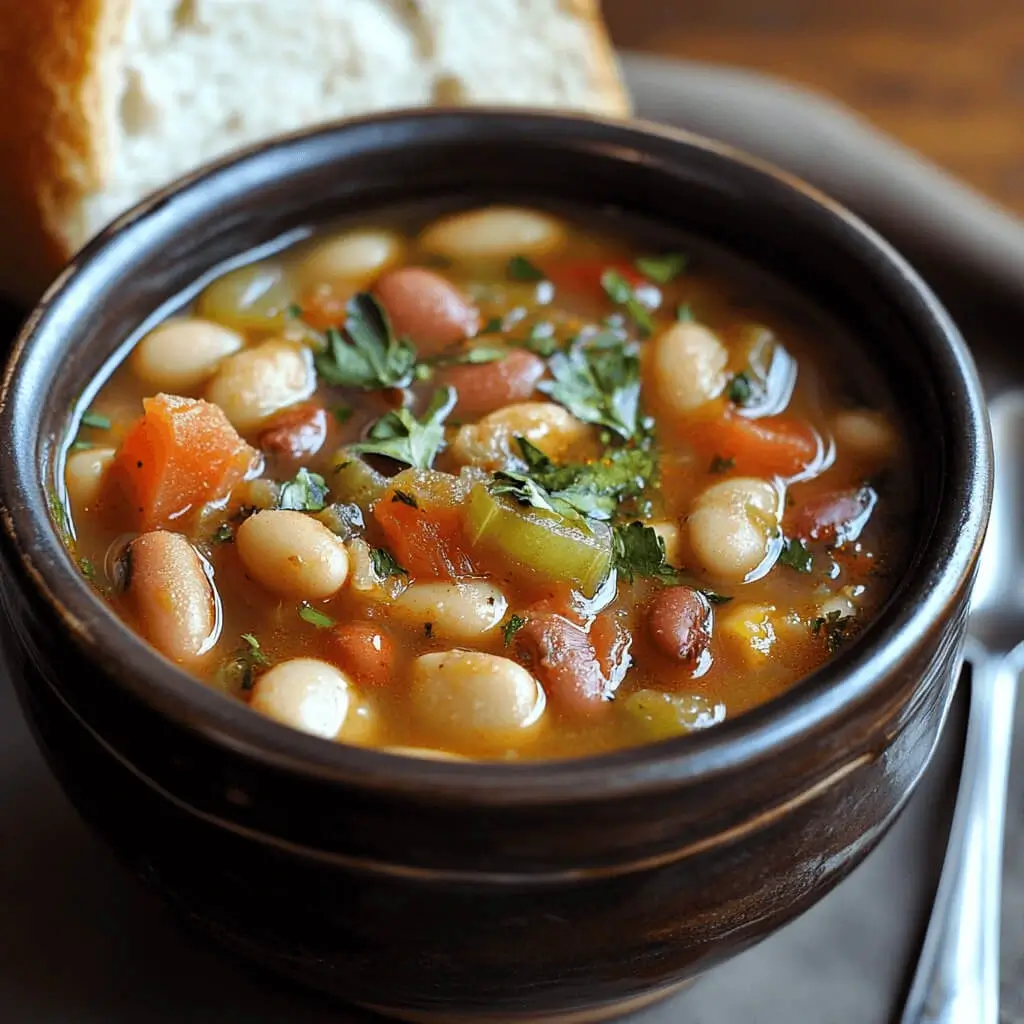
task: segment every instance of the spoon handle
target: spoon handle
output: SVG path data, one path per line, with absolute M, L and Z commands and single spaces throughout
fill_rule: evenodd
M 1008 655 L 981 655 L 972 664 L 969 719 L 962 770 L 950 836 L 930 921 L 901 1024 L 997 1024 L 999 1013 L 999 930 L 1003 835 L 1016 688 L 1020 666 L 1014 652 Z

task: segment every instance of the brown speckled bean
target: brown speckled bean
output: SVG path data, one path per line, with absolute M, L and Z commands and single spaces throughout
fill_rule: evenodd
M 679 661 L 690 661 L 699 656 L 707 647 L 711 639 L 710 620 L 710 607 L 705 597 L 694 589 L 683 586 L 665 588 L 655 598 L 649 607 L 647 620 L 649 633 L 656 649 L 665 656 Z
M 446 347 L 476 333 L 479 325 L 479 313 L 454 286 L 434 271 L 416 267 L 408 267 L 385 273 L 376 284 L 374 291 L 387 313 L 396 334 L 410 337 L 422 354 L 433 355 Z

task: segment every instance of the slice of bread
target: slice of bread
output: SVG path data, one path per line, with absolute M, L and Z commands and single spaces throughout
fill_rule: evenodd
M 0 290 L 26 303 L 37 297 L 67 259 L 103 226 L 148 193 L 188 171 L 244 145 L 317 123 L 394 107 L 465 104 L 542 106 L 617 115 L 628 113 L 628 103 L 595 0 L 9 0 L 0 6 L 0 91 L 7 105 L 0 127 Z

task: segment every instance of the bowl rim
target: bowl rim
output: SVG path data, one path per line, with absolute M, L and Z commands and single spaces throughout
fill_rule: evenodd
M 920 639 L 946 619 L 974 572 L 987 520 L 992 489 L 991 446 L 982 390 L 971 356 L 953 321 L 920 276 L 889 243 L 844 207 L 796 177 L 735 148 L 688 131 L 655 124 L 541 110 L 485 107 L 462 110 L 405 109 L 330 123 L 241 149 L 171 183 L 116 219 L 71 260 L 25 320 L 8 355 L 0 385 L 0 450 L 6 469 L 0 476 L 0 523 L 21 583 L 44 602 L 114 682 L 166 718 L 216 745 L 286 773 L 349 787 L 489 805 L 583 802 L 678 787 L 747 768 L 792 743 L 835 724 L 890 683 L 890 675 Z M 270 177 L 263 165 L 288 177 L 299 161 L 282 159 L 305 145 L 361 130 L 405 124 L 427 132 L 410 145 L 465 139 L 467 126 L 483 123 L 558 130 L 568 143 L 582 125 L 635 152 L 654 140 L 674 145 L 677 164 L 695 150 L 726 165 L 740 165 L 781 185 L 843 226 L 884 271 L 893 296 L 914 301 L 914 332 L 930 334 L 929 364 L 942 369 L 956 387 L 968 429 L 956 441 L 961 448 L 944 456 L 946 471 L 956 462 L 962 474 L 947 476 L 932 535 L 918 564 L 910 568 L 896 590 L 915 598 L 897 608 L 891 604 L 872 619 L 856 642 L 779 696 L 708 731 L 604 754 L 564 760 L 463 763 L 420 759 L 318 739 L 269 720 L 233 698 L 214 691 L 159 654 L 121 622 L 81 576 L 47 512 L 47 487 L 37 458 L 18 458 L 34 409 L 29 395 L 45 376 L 34 363 L 41 348 L 67 330 L 68 312 L 88 300 L 88 278 L 112 246 L 144 232 L 150 219 L 213 183 L 236 182 L 229 192 L 245 191 Z

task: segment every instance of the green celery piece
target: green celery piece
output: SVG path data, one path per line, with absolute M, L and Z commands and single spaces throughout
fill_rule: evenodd
M 487 549 L 540 578 L 573 586 L 586 597 L 593 597 L 610 571 L 612 558 L 611 531 L 605 524 L 597 522 L 584 524 L 579 520 L 570 520 L 556 513 L 514 504 L 492 494 L 484 484 L 476 484 L 471 491 L 466 506 L 466 534 L 471 547 Z

